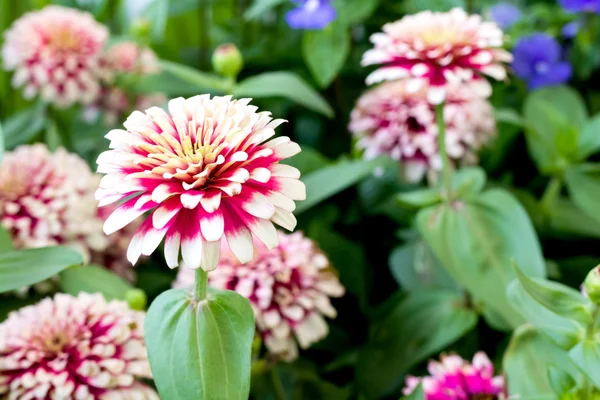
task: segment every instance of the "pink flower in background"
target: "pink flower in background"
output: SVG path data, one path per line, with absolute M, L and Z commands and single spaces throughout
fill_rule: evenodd
M 152 378 L 143 337 L 144 312 L 132 311 L 125 302 L 115 301 L 108 302 L 99 294 L 93 295 L 82 293 L 75 297 L 64 294 L 57 294 L 52 298 L 46 298 L 37 304 L 23 308 L 10 314 L 7 320 L 0 324 L 0 396 L 9 399 L 122 399 L 159 400 L 157 392 L 137 379 Z
M 438 131 L 435 118 L 435 110 L 427 98 L 428 86 L 422 86 L 415 92 L 408 90 L 409 81 L 396 81 L 385 83 L 363 94 L 351 114 L 349 129 L 357 139 L 356 146 L 364 151 L 364 157 L 370 159 L 382 155 L 388 155 L 401 162 L 406 179 L 411 182 L 419 182 L 427 172 L 434 179 L 442 166 L 437 139 Z M 446 150 L 451 160 L 459 164 L 471 164 L 477 161 L 476 151 L 493 139 L 497 135 L 492 105 L 484 98 L 480 97 L 476 89 L 470 84 L 448 85 L 444 117 L 446 125 Z
M 112 130 L 105 136 L 111 140 L 110 149 L 98 157 L 98 172 L 105 174 L 96 195 L 102 206 L 125 200 L 104 223 L 105 234 L 117 231 L 147 212 L 151 212 L 132 239 L 128 251 L 128 258 L 134 265 L 141 255 L 150 255 L 166 236 L 164 251 L 167 263 L 172 268 L 178 266 L 180 250 L 184 266 L 194 269 L 201 267 L 206 270 L 213 270 L 218 265 L 221 239 L 225 238 L 234 255 L 243 263 L 252 260 L 254 251 L 253 240 L 254 235 L 270 249 L 277 247 L 278 237 L 273 222 L 290 230 L 294 229 L 296 220 L 292 212 L 295 208 L 294 200 L 305 199 L 305 189 L 297 169 L 278 162 L 299 153 L 300 147 L 287 137 L 271 138 L 283 120 L 273 120 L 268 112 L 257 113 L 257 107 L 248 105 L 250 99 L 232 100 L 230 96 L 211 98 L 208 94 L 187 99 L 179 98 L 169 101 L 168 112 L 155 106 L 142 113 L 136 110 L 124 124 L 126 130 Z
M 139 47 L 137 43 L 129 41 L 124 41 L 113 45 L 106 51 L 103 57 L 111 71 L 119 73 L 138 73 L 144 75 L 150 75 L 160 72 L 159 62 L 158 58 L 152 49 Z
M 87 108 L 83 118 L 92 122 L 96 120 L 99 110 L 103 113 L 104 123 L 109 126 L 113 126 L 117 124 L 129 110 L 133 108 L 141 110 L 145 110 L 154 106 L 159 106 L 167 102 L 168 98 L 164 93 L 153 93 L 133 95 L 131 99 L 125 90 L 115 86 L 106 86 L 102 88 L 100 97 L 94 104 Z M 132 100 L 135 104 L 131 104 Z
M 456 8 L 448 12 L 436 12 L 426 11 L 404 17 L 396 22 L 385 24 L 382 33 L 376 33 L 370 37 L 374 47 L 363 55 L 362 65 L 383 65 L 367 77 L 367 85 L 387 80 L 405 79 L 409 82 L 408 89 L 414 91 L 428 84 L 428 100 L 435 105 L 444 101 L 447 84 L 473 81 L 482 93 L 490 93 L 489 85 L 479 74 L 486 75 L 498 80 L 506 78 L 506 67 L 502 64 L 512 61 L 512 55 L 503 49 L 503 33 L 494 22 L 486 22 L 478 15 L 468 15 L 461 9 Z
M 331 269 L 327 259 L 311 240 L 298 231 L 292 234 L 279 233 L 279 246 L 270 251 L 260 244 L 256 246 L 257 253 L 252 261 L 246 265 L 242 265 L 232 254 L 225 249 L 218 268 L 209 274 L 209 285 L 215 288 L 233 290 L 248 298 L 254 310 L 257 330 L 262 337 L 269 352 L 288 361 L 298 358 L 298 343 L 303 350 L 328 335 L 328 326 L 323 316 L 334 318 L 337 312 L 330 303 L 330 297 L 341 297 L 345 290 Z M 194 282 L 194 272 L 188 269 L 181 269 L 175 283 L 176 287 L 192 287 Z
M 91 14 L 73 9 L 59 6 L 48 6 L 41 10 L 28 13 L 19 18 L 5 33 L 2 53 L 5 70 L 14 70 L 13 87 L 23 87 L 25 98 L 30 99 L 39 95 L 45 100 L 60 107 L 67 107 L 77 103 L 89 104 L 97 98 L 100 92 L 100 80 L 106 76 L 101 60 L 101 53 L 108 36 L 108 30 L 102 25 L 96 22 Z
M 504 376 L 494 376 L 494 367 L 484 352 L 477 352 L 471 364 L 456 354 L 442 355 L 440 362 L 430 361 L 428 368 L 430 375 L 422 378 L 418 378 L 410 376 L 406 379 L 406 386 L 402 392 L 408 396 L 421 382 L 425 396 L 425 400 L 467 400 L 480 399 L 499 400 L 507 398 Z
M 97 215 L 97 202 L 94 197 L 97 180 L 85 162 L 78 156 L 59 149 L 53 154 L 43 144 L 21 146 L 5 154 L 0 167 L 0 222 L 11 233 L 15 246 L 19 248 L 41 247 L 60 244 L 70 246 L 82 253 L 85 259 L 89 259 L 90 251 L 103 251 L 108 243 L 102 231 L 102 221 Z

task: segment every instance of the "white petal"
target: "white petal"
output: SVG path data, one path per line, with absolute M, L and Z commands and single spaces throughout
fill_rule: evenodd
M 277 208 L 272 218 L 271 219 L 273 222 L 290 231 L 294 230 L 297 223 L 295 216 L 290 212 Z
M 203 270 L 207 271 L 211 271 L 216 269 L 219 261 L 220 253 L 220 248 L 221 246 L 220 241 L 216 241 L 212 242 L 204 242 L 202 257 L 202 261 L 201 266 Z
M 287 178 L 278 178 L 277 181 L 279 184 L 281 193 L 293 200 L 306 200 L 306 189 L 305 184 L 301 181 L 297 179 Z
M 200 202 L 202 206 L 205 210 L 206 212 L 211 213 L 218 209 L 220 205 L 221 197 L 221 192 L 215 192 L 214 194 L 210 194 L 206 195 L 206 193 L 200 200 Z
M 167 264 L 170 268 L 176 268 L 179 264 L 180 235 L 178 232 L 174 234 L 168 235 L 165 241 L 164 251 Z
M 241 227 L 238 232 L 226 234 L 226 239 L 229 246 L 232 252 L 239 261 L 244 264 L 252 260 L 254 255 L 254 247 L 251 233 L 247 228 Z
M 223 216 L 221 212 L 215 212 L 209 216 L 201 219 L 200 224 L 202 234 L 207 241 L 212 242 L 221 239 L 224 229 L 224 220 Z
M 279 244 L 279 238 L 276 230 L 271 221 L 264 219 L 259 219 L 248 225 L 248 226 L 252 233 L 270 250 L 276 248 Z
M 241 205 L 242 209 L 252 215 L 259 218 L 270 219 L 273 215 L 275 211 L 275 207 L 273 205 L 265 196 L 260 193 L 256 191 L 252 193 L 252 197 Z
M 203 246 L 203 241 L 200 235 L 196 236 L 197 237 L 183 239 L 181 242 L 181 251 L 183 260 L 188 268 L 192 269 L 196 269 L 201 266 Z

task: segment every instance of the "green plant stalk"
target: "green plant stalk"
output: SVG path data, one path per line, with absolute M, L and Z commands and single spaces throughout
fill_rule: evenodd
M 194 297 L 194 299 L 198 302 L 205 300 L 207 296 L 208 278 L 208 273 L 201 268 L 198 268 L 195 273 Z
M 586 333 L 586 340 L 593 340 L 595 332 L 596 321 L 600 315 L 600 307 L 593 305 L 592 319 L 591 323 L 587 326 Z M 595 396 L 594 395 L 594 385 L 590 382 L 588 378 L 584 377 L 583 384 L 583 393 L 585 393 L 585 400 L 594 400 Z
M 275 365 L 270 369 L 269 373 L 271 380 L 271 384 L 273 389 L 275 400 L 286 400 L 286 396 L 284 388 L 280 379 L 279 374 Z
M 544 192 L 540 201 L 540 205 L 544 214 L 549 217 L 552 215 L 554 206 L 556 200 L 559 195 L 562 188 L 562 179 L 557 177 L 553 177 L 550 181 Z
M 450 163 L 445 144 L 445 136 L 446 130 L 444 118 L 444 102 L 435 105 L 435 111 L 438 130 L 438 143 L 439 153 L 442 160 L 442 170 L 443 190 L 445 193 L 444 198 L 447 203 L 450 203 L 452 199 L 451 174 L 451 170 Z

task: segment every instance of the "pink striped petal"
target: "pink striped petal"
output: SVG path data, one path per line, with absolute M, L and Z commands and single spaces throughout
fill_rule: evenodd
M 180 200 L 183 206 L 184 207 L 188 209 L 193 209 L 197 207 L 200 201 L 204 194 L 203 192 L 199 192 L 189 191 L 184 193 L 180 195 Z
M 154 228 L 158 229 L 162 229 L 166 225 L 173 219 L 182 208 L 182 205 L 179 198 L 173 197 L 168 200 L 155 209 L 152 215 L 152 219 Z
M 138 199 L 136 197 L 125 202 L 112 213 L 106 220 L 103 227 L 104 233 L 108 235 L 122 228 L 149 210 L 157 205 L 149 199 L 143 204 L 137 205 L 136 203 Z
M 203 197 L 199 200 L 202 206 L 206 212 L 211 213 L 218 209 L 220 205 L 221 201 L 221 191 L 210 191 L 205 193 Z
M 223 236 L 224 230 L 224 220 L 223 215 L 221 211 L 216 211 L 211 214 L 202 217 L 200 221 L 200 225 L 202 234 L 205 239 L 210 242 L 219 240 Z
M 152 200 L 157 203 L 161 203 L 172 196 L 182 193 L 183 191 L 182 185 L 179 183 L 163 183 L 155 187 L 152 193 Z

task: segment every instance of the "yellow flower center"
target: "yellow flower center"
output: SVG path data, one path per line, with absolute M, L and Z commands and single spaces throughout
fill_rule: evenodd
M 57 51 L 72 51 L 77 49 L 80 45 L 80 41 L 78 37 L 74 33 L 71 29 L 64 27 L 55 30 L 52 35 L 49 39 L 49 46 L 53 49 Z

